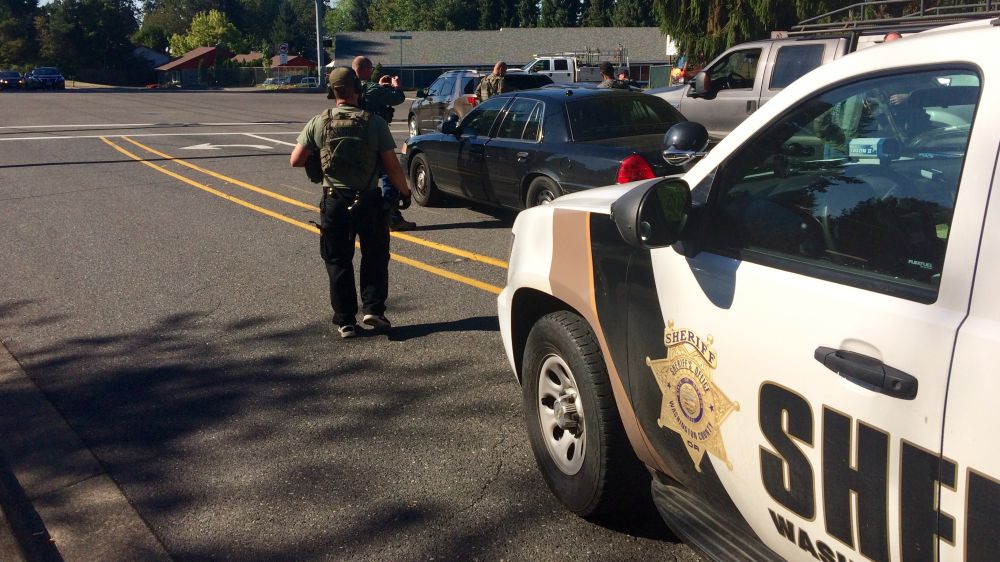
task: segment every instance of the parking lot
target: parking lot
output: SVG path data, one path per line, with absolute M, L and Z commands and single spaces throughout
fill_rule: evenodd
M 0 373 L 0 403 L 18 412 L 4 421 L 6 457 L 57 542 L 85 558 L 113 560 L 129 545 L 90 544 L 78 533 L 99 502 L 86 486 L 109 476 L 113 489 L 99 498 L 123 498 L 131 510 L 114 524 L 146 534 L 150 550 L 125 554 L 145 559 L 552 560 L 698 559 L 668 531 L 654 512 L 638 509 L 633 517 L 600 525 L 570 515 L 549 492 L 534 465 L 521 418 L 520 391 L 503 354 L 494 299 L 505 283 L 513 214 L 458 202 L 404 211 L 417 230 L 393 234 L 388 315 L 395 325 L 392 333 L 341 341 L 330 322 L 328 287 L 317 236 L 319 190 L 287 159 L 305 120 L 330 105 L 324 94 L 263 92 L 79 91 L 0 94 L 5 119 L 0 124 L 0 256 L 0 354 L 13 358 Z M 54 442 L 28 397 L 40 394 L 69 431 L 98 462 L 86 464 Z M 406 102 L 390 126 L 398 147 L 406 138 Z

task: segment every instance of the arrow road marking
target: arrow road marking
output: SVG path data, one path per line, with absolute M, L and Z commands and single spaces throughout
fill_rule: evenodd
M 271 150 L 272 147 L 268 145 L 240 144 L 232 144 L 216 145 L 209 143 L 204 143 L 185 147 L 181 147 L 181 149 L 188 150 L 218 150 L 224 148 L 251 148 L 265 150 Z

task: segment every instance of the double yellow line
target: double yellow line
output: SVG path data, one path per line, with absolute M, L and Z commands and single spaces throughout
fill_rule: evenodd
M 270 217 L 314 233 L 319 235 L 319 230 L 314 225 L 303 222 L 220 191 L 155 164 L 135 154 L 104 137 L 99 137 L 102 141 L 124 155 L 163 174 L 216 196 Z M 319 212 L 318 207 L 215 172 L 171 156 L 140 143 L 128 137 L 120 137 L 125 141 L 154 155 L 223 181 L 294 206 Z M 390 253 L 391 259 L 427 272 L 462 283 L 493 294 L 499 294 L 502 289 L 497 286 L 439 268 L 395 253 Z M 506 269 L 507 262 L 403 233 L 394 232 L 391 236 L 405 241 L 461 257 L 473 261 L 487 264 Z

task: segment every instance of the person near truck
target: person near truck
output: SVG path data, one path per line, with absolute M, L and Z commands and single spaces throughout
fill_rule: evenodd
M 399 76 L 382 76 L 377 83 L 371 80 L 374 70 L 374 66 L 371 60 L 363 56 L 356 56 L 352 62 L 352 67 L 358 77 L 362 80 L 363 88 L 361 95 L 361 107 L 375 113 L 383 118 L 387 123 L 391 123 L 394 113 L 393 106 L 399 105 L 405 101 L 405 95 L 400 85 Z M 413 230 L 417 225 L 413 222 L 405 220 L 397 206 L 392 206 L 392 214 L 390 220 L 390 229 L 394 231 L 402 231 Z M 383 197 L 387 200 L 392 200 L 396 194 L 387 176 L 383 175 L 380 179 L 380 186 L 383 192 Z
M 615 79 L 615 70 L 612 64 L 608 61 L 604 61 L 599 66 L 602 80 L 597 87 L 602 88 L 629 89 L 627 85 L 619 80 Z
M 326 110 L 310 119 L 298 137 L 290 158 L 292 167 L 304 167 L 311 156 L 319 152 L 322 166 L 324 193 L 321 201 L 320 250 L 329 278 L 333 321 L 343 339 L 357 335 L 358 297 L 355 284 L 353 261 L 356 237 L 360 240 L 362 251 L 360 270 L 361 297 L 364 315 L 362 322 L 376 330 L 387 331 L 392 325 L 385 315 L 388 292 L 389 231 L 388 214 L 384 209 L 382 194 L 376 183 L 384 173 L 403 198 L 409 199 L 410 191 L 395 152 L 395 145 L 387 124 L 381 116 L 361 108 L 362 82 L 351 67 L 336 67 L 329 74 L 328 97 L 336 100 L 336 107 Z
M 483 102 L 495 95 L 509 91 L 506 86 L 505 81 L 505 77 L 507 69 L 506 63 L 502 61 L 497 61 L 491 74 L 482 79 L 476 89 L 476 95 L 479 102 Z
M 617 74 L 617 81 L 623 84 L 630 89 L 642 89 L 638 82 L 635 81 L 630 78 L 630 72 L 629 67 L 624 67 L 619 68 Z

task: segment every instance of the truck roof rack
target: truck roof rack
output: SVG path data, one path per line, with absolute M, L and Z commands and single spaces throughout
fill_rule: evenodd
M 582 51 L 563 52 L 551 53 L 537 53 L 533 55 L 535 58 L 546 57 L 556 57 L 560 56 L 576 58 L 582 66 L 595 66 L 604 61 L 612 62 L 619 66 L 627 66 L 629 60 L 628 47 L 620 43 L 615 48 L 603 50 L 599 48 L 593 49 L 589 47 Z
M 918 32 L 937 27 L 974 20 L 1000 16 L 1000 1 L 988 0 L 982 2 L 940 6 L 928 6 L 926 0 L 920 0 L 918 10 L 912 13 L 893 17 L 873 17 L 869 15 L 872 8 L 884 7 L 896 7 L 900 10 L 915 3 L 911 0 L 872 0 L 853 4 L 801 21 L 788 32 L 788 37 L 797 37 L 835 34 L 852 36 L 855 41 L 859 35 L 883 34 L 893 31 L 902 33 L 907 32 Z

